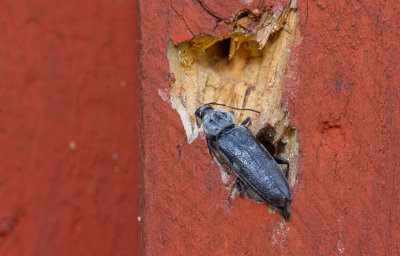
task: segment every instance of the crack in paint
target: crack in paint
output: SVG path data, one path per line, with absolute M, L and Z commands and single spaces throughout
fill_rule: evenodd
M 177 12 L 177 11 L 174 7 L 171 1 L 171 0 L 170 1 L 170 5 L 173 10 L 183 21 L 185 26 L 191 34 L 193 37 L 194 35 L 194 34 L 187 24 L 185 19 L 184 16 Z

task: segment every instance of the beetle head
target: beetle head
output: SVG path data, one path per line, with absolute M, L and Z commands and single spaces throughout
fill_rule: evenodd
M 212 106 L 208 104 L 205 104 L 201 106 L 195 111 L 196 121 L 196 123 L 198 127 L 200 126 L 199 119 L 201 119 L 202 120 L 206 113 L 213 110 L 213 108 Z
M 235 126 L 235 122 L 234 117 L 232 113 L 224 110 L 214 109 L 210 106 L 204 105 L 198 109 L 195 114 L 197 118 L 201 118 L 203 127 L 205 133 L 208 138 L 216 138 L 224 129 Z

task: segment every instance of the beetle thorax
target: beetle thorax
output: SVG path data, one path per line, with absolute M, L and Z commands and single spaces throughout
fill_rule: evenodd
M 202 122 L 205 134 L 209 137 L 215 137 L 222 131 L 226 128 L 230 127 L 235 125 L 235 122 L 233 114 L 227 111 L 223 110 L 217 110 L 213 110 L 208 112 L 203 118 Z

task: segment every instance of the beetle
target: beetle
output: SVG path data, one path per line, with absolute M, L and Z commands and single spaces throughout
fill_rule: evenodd
M 257 201 L 270 204 L 276 207 L 282 216 L 286 220 L 290 219 L 290 215 L 289 205 L 292 201 L 292 197 L 288 182 L 289 168 L 289 162 L 285 159 L 278 157 L 273 157 L 259 141 L 255 137 L 246 126 L 250 121 L 250 117 L 246 118 L 239 126 L 235 126 L 235 119 L 232 113 L 225 110 L 215 109 L 211 105 L 219 105 L 238 110 L 248 110 L 260 113 L 259 111 L 249 109 L 237 108 L 214 102 L 201 105 L 195 112 L 197 126 L 200 127 L 200 119 L 205 134 L 208 148 L 210 155 L 216 159 L 229 172 L 235 174 L 236 178 L 236 184 L 239 194 L 245 194 L 249 197 Z M 284 164 L 288 167 L 285 175 L 284 175 L 278 164 Z

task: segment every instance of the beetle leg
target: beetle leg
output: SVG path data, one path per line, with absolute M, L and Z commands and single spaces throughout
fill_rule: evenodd
M 239 178 L 236 178 L 236 185 L 238 189 L 238 193 L 241 195 L 245 194 L 244 193 L 244 191 L 242 187 L 242 184 Z
M 217 150 L 212 144 L 210 140 L 207 140 L 207 142 L 209 153 L 212 157 L 213 158 L 215 158 L 219 164 L 223 166 L 226 170 L 228 174 L 232 174 L 233 173 L 230 167 L 223 161 L 221 159 L 217 154 L 216 152 Z
M 236 177 L 233 173 L 233 175 L 230 175 L 232 176 L 228 179 L 227 184 L 229 188 L 228 198 L 231 198 L 232 196 L 235 183 L 236 179 Z
M 248 117 L 240 124 L 242 125 L 246 125 L 251 121 L 250 117 Z
M 208 152 L 211 156 L 213 158 L 215 153 L 214 151 L 214 147 L 212 145 L 210 140 L 209 139 L 205 140 L 207 141 Z
M 233 173 L 232 176 L 231 174 L 226 182 L 227 187 L 228 186 L 232 186 L 236 180 L 236 177 Z
M 208 151 L 212 158 L 214 158 L 219 162 L 221 162 L 220 159 L 215 152 L 216 150 L 216 149 L 211 142 L 211 140 L 210 139 L 206 139 L 208 148 Z M 221 164 L 223 164 L 222 162 Z
M 286 179 L 288 179 L 289 175 L 289 170 L 290 166 L 289 161 L 283 158 L 279 157 L 274 157 L 275 161 L 279 164 L 285 164 L 287 167 L 285 175 Z

